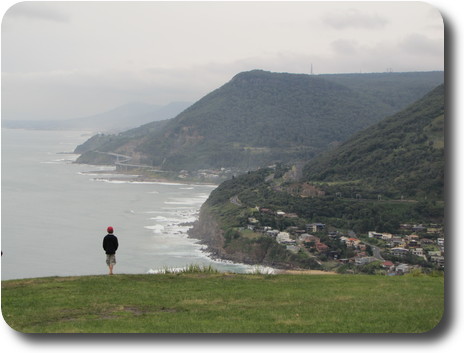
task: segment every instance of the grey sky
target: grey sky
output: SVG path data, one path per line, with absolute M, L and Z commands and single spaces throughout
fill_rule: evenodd
M 104 111 L 129 102 L 138 101 L 156 104 L 166 104 L 173 101 L 195 101 L 226 82 L 239 72 L 255 69 L 261 69 L 279 72 L 310 73 L 312 62 L 314 73 L 367 72 L 383 72 L 390 68 L 396 71 L 424 71 L 444 69 L 444 34 L 443 21 L 437 9 L 423 2 L 169 2 L 24 2 L 5 8 L 2 26 L 2 119 L 54 119 L 80 117 Z

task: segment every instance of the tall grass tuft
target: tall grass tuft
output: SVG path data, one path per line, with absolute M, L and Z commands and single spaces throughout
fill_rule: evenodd
M 207 266 L 195 264 L 191 264 L 187 266 L 182 268 L 170 268 L 165 266 L 164 268 L 156 271 L 151 272 L 157 274 L 174 274 L 189 273 L 187 274 L 202 273 L 209 274 L 220 273 L 220 271 L 210 265 Z
M 218 273 L 221 272 L 217 270 L 217 269 L 210 265 L 206 266 L 201 266 L 197 264 L 190 264 L 185 268 L 180 271 L 182 273 L 207 273 L 209 274 L 214 273 Z

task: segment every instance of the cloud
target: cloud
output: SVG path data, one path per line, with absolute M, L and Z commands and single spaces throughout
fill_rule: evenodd
M 415 33 L 411 34 L 405 38 L 399 43 L 399 47 L 403 50 L 409 53 L 412 53 L 416 55 L 424 55 L 443 56 L 443 39 L 432 39 L 425 36 L 421 34 Z
M 33 2 L 22 2 L 12 6 L 5 15 L 16 17 L 24 18 L 28 20 L 38 20 L 55 22 L 60 23 L 66 23 L 70 21 L 70 17 L 66 14 L 60 11 L 56 8 L 48 5 L 46 3 L 40 2 L 35 3 Z
M 361 12 L 360 10 L 351 8 L 344 11 L 339 11 L 334 13 L 328 14 L 324 16 L 322 21 L 327 25 L 338 30 L 341 30 L 349 28 L 374 29 L 379 29 L 385 27 L 389 22 L 386 18 L 378 15 L 374 13 L 373 14 L 369 14 Z
M 331 45 L 332 48 L 336 53 L 344 55 L 352 55 L 357 53 L 359 45 L 358 44 L 355 40 L 343 39 L 339 39 L 332 42 Z

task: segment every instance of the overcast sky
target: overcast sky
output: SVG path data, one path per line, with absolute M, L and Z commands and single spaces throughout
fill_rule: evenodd
M 21 2 L 4 10 L 1 35 L 2 85 L 2 119 L 66 119 L 99 113 L 123 104 L 136 101 L 162 105 L 175 101 L 195 101 L 227 82 L 237 73 L 254 69 L 310 74 L 312 65 L 314 74 L 333 73 L 404 71 L 444 70 L 444 30 L 443 19 L 437 9 L 423 2 L 170 2 L 37 2 Z

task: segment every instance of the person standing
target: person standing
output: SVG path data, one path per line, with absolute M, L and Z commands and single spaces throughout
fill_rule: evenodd
M 116 259 L 115 255 L 119 245 L 117 237 L 113 234 L 114 232 L 114 228 L 110 226 L 106 229 L 108 234 L 104 237 L 103 242 L 103 249 L 105 250 L 106 256 L 106 262 L 109 268 L 109 275 L 113 275 L 113 268 L 116 263 Z

